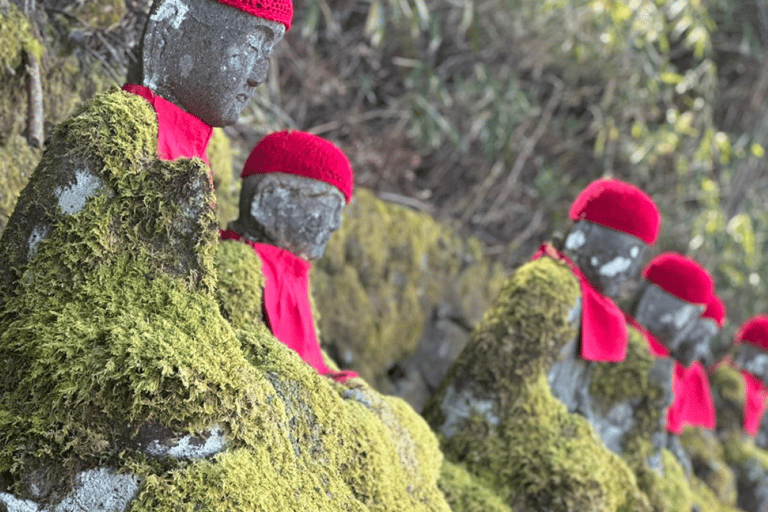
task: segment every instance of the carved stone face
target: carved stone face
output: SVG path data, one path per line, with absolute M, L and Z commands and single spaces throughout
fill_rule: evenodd
M 714 363 L 714 355 L 711 346 L 711 341 L 719 330 L 717 325 L 711 318 L 697 318 L 690 323 L 688 328 L 683 332 L 677 341 L 677 345 L 671 348 L 671 355 L 685 366 L 688 366 L 695 361 L 699 361 L 704 363 L 708 366 Z
M 562 251 L 577 264 L 593 286 L 606 296 L 617 298 L 629 294 L 631 285 L 638 275 L 646 246 L 643 241 L 631 235 L 588 221 L 582 220 L 574 224 L 565 239 Z
M 669 349 L 673 356 L 680 351 L 692 351 L 698 353 L 697 345 L 705 343 L 708 348 L 710 338 L 697 337 L 693 331 L 696 327 L 705 308 L 703 305 L 689 303 L 665 291 L 656 285 L 645 280 L 634 309 L 634 318 L 663 344 Z M 688 347 L 683 350 L 687 343 Z
M 344 195 L 334 186 L 319 180 L 288 174 L 272 173 L 261 175 L 253 175 L 244 179 L 240 206 L 240 217 L 234 224 L 234 229 L 246 237 L 272 244 L 285 249 L 307 260 L 314 260 L 322 256 L 331 234 L 340 227 L 343 208 L 346 204 Z
M 747 371 L 760 379 L 768 386 L 768 353 L 750 343 L 742 343 L 739 347 L 734 359 L 734 364 L 739 368 Z
M 271 54 L 275 46 L 284 36 L 285 28 L 282 24 L 257 17 L 212 0 L 166 0 L 153 7 L 143 42 L 143 83 L 159 95 L 181 107 L 211 126 L 225 126 L 234 124 L 255 93 L 255 88 L 266 79 Z

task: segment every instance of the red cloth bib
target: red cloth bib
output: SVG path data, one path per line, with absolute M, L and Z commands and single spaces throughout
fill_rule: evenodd
M 163 160 L 173 161 L 179 158 L 199 158 L 210 165 L 206 152 L 212 133 L 212 128 L 198 118 L 163 98 L 154 94 L 150 89 L 141 85 L 127 84 L 121 88 L 125 91 L 137 95 L 147 100 L 152 106 L 157 114 L 158 130 L 158 157 Z
M 740 370 L 745 386 L 745 397 L 743 413 L 743 430 L 754 437 L 759 432 L 763 415 L 766 409 L 768 397 L 768 390 L 762 380 L 750 373 L 744 370 Z
M 299 354 L 303 360 L 323 375 L 327 375 L 338 381 L 343 381 L 358 375 L 352 371 L 333 372 L 324 362 L 316 332 L 309 297 L 309 273 L 311 269 L 311 263 L 284 249 L 271 245 L 242 240 L 240 235 L 230 230 L 220 232 L 221 240 L 235 240 L 244 241 L 256 251 L 262 262 L 262 273 L 264 277 L 264 304 L 270 328 L 278 340 Z
M 681 433 L 684 427 L 689 425 L 710 430 L 714 429 L 716 425 L 716 411 L 707 372 L 701 363 L 697 361 L 693 363 L 687 368 L 675 360 L 673 378 L 673 402 L 667 412 L 666 426 L 668 431 L 675 434 Z
M 579 279 L 581 290 L 581 357 L 586 360 L 608 362 L 619 362 L 624 360 L 626 356 L 628 337 L 624 314 L 613 301 L 596 290 L 574 262 L 562 253 L 558 251 L 549 243 L 544 243 L 531 258 L 531 262 L 545 255 L 555 260 L 566 264 L 574 275 Z

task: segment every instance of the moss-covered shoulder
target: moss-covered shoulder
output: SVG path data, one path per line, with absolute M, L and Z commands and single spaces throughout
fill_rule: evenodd
M 494 304 L 473 334 L 440 390 L 425 410 L 426 419 L 440 432 L 445 453 L 451 461 L 463 463 L 470 472 L 485 482 L 514 509 L 565 511 L 632 511 L 649 510 L 649 503 L 637 487 L 634 475 L 620 458 L 606 449 L 585 418 L 571 413 L 551 394 L 546 376 L 547 369 L 562 347 L 573 340 L 578 331 L 568 320 L 580 294 L 578 280 L 565 266 L 547 257 L 522 265 L 507 280 Z
M 459 464 L 445 461 L 442 466 L 439 484 L 453 512 L 512 512 L 511 508 L 500 499 L 497 495 Z

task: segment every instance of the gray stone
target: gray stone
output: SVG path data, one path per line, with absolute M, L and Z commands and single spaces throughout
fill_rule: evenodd
M 250 175 L 244 179 L 240 196 L 240 217 L 230 224 L 229 228 L 248 239 L 265 243 L 283 248 L 307 260 L 314 260 L 322 256 L 331 234 L 340 227 L 343 209 L 346 203 L 344 195 L 335 186 L 323 181 L 291 174 L 279 173 Z
M 739 347 L 734 359 L 735 365 L 739 368 L 745 370 L 759 378 L 768 384 L 768 353 L 750 343 L 742 343 Z
M 155 0 L 151 10 L 142 44 L 141 83 L 162 97 L 183 108 L 211 126 L 225 126 L 234 124 L 255 93 L 255 88 L 266 79 L 271 54 L 275 46 L 284 36 L 285 28 L 282 24 L 259 18 L 232 7 L 210 0 Z

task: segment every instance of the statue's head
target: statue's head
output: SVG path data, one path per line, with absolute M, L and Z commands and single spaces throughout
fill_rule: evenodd
M 572 205 L 569 216 L 574 222 L 564 240 L 562 251 L 576 263 L 595 288 L 605 295 L 616 299 L 626 293 L 626 286 L 638 276 L 646 246 L 655 244 L 660 224 L 660 217 L 657 207 L 651 198 L 635 186 L 615 179 L 601 179 L 593 182 L 582 191 Z
M 685 366 L 688 366 L 695 361 L 703 362 L 705 366 L 712 366 L 721 356 L 714 350 L 713 340 L 723 326 L 726 313 L 725 304 L 714 294 L 709 300 L 704 311 L 699 318 L 694 319 L 690 327 L 680 337 L 679 342 L 671 352 L 671 355 Z
M 266 136 L 254 148 L 245 164 L 242 174 L 243 181 L 240 196 L 240 217 L 229 226 L 246 238 L 282 247 L 307 260 L 313 260 L 322 256 L 331 234 L 340 227 L 342 210 L 352 197 L 354 176 L 350 163 L 342 151 L 331 142 L 309 133 L 297 131 L 280 131 Z
M 142 39 L 140 83 L 212 126 L 233 125 L 254 94 L 255 87 L 265 81 L 272 51 L 290 27 L 293 13 L 291 0 L 154 0 Z
M 733 360 L 736 367 L 753 375 L 762 381 L 768 387 L 768 315 L 757 315 L 747 320 L 740 328 L 735 337 L 735 342 L 737 345 L 737 350 Z
M 707 350 L 709 346 L 709 339 L 695 337 L 689 333 L 696 328 L 714 293 L 714 283 L 707 270 L 695 261 L 679 253 L 667 252 L 661 254 L 650 261 L 642 271 L 642 282 L 633 307 L 633 317 L 669 350 L 673 357 L 680 353 L 686 340 L 693 343 L 685 349 L 689 351 Z

